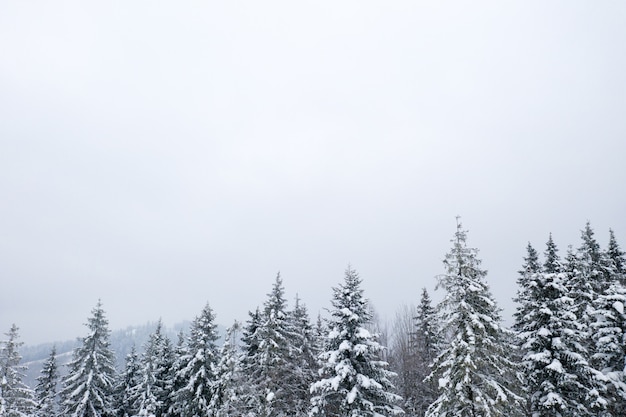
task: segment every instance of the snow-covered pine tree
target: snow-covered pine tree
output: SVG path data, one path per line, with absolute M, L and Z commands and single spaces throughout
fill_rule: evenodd
M 298 385 L 295 358 L 301 354 L 300 348 L 292 344 L 296 338 L 296 332 L 287 314 L 287 304 L 280 274 L 278 274 L 272 289 L 264 305 L 264 309 L 254 333 L 246 339 L 253 344 L 247 346 L 247 351 L 252 352 L 255 345 L 254 353 L 245 359 L 244 368 L 245 374 L 249 376 L 251 388 L 248 392 L 246 402 L 250 404 L 252 413 L 258 416 L 275 416 L 292 415 L 297 397 L 295 390 Z
M 218 359 L 218 349 L 216 342 L 219 338 L 212 309 L 206 304 L 199 316 L 195 318 L 191 326 L 187 346 L 187 353 L 182 359 L 182 367 L 175 379 L 185 384 L 175 393 L 175 402 L 174 409 L 183 417 L 212 416 L 212 411 L 209 406 L 211 402 L 216 379 L 215 370 Z
M 59 379 L 59 372 L 56 357 L 57 354 L 55 345 L 53 345 L 48 359 L 44 362 L 34 390 L 36 403 L 36 414 L 43 417 L 54 417 L 58 415 L 57 391 L 57 387 Z
M 600 268 L 605 275 L 606 285 L 603 291 L 595 294 L 595 298 L 592 303 L 593 317 L 589 330 L 593 342 L 592 347 L 591 364 L 606 377 L 606 384 L 599 384 L 599 388 L 608 402 L 605 416 L 620 416 L 626 408 L 626 379 L 625 375 L 626 341 L 626 316 L 624 310 L 626 303 L 626 288 L 623 283 L 624 254 L 620 250 L 612 230 L 610 230 L 610 236 L 607 251 L 598 255 L 601 260 Z
M 317 358 L 320 352 L 317 347 L 314 331 L 311 325 L 306 305 L 296 296 L 294 309 L 289 314 L 289 319 L 292 323 L 294 334 L 291 344 L 299 349 L 292 352 L 291 359 L 294 362 L 292 366 L 294 371 L 292 378 L 293 415 L 298 416 L 306 416 L 310 408 L 310 387 L 316 378 L 319 365 Z
M 161 319 L 159 319 L 155 330 L 149 339 L 147 347 L 144 353 L 144 360 L 149 352 L 151 356 L 154 375 L 154 383 L 152 391 L 156 399 L 158 406 L 156 410 L 156 417 L 164 417 L 172 406 L 172 402 L 171 395 L 174 377 L 173 372 L 174 360 L 174 349 L 171 341 L 165 332 Z
M 90 333 L 82 339 L 82 343 L 74 351 L 72 360 L 68 365 L 69 371 L 62 381 L 62 389 L 60 394 L 63 401 L 62 405 L 63 409 L 62 414 L 67 417 L 107 417 L 114 414 L 112 403 L 112 393 L 116 375 L 114 367 L 114 354 L 110 347 L 108 323 L 100 299 L 86 324 Z
M 151 416 L 160 417 L 164 415 L 170 408 L 168 401 L 170 397 L 170 388 L 172 381 L 171 371 L 173 362 L 171 342 L 168 337 L 164 334 L 163 329 L 162 321 L 159 320 L 155 330 L 150 336 L 145 346 L 145 350 L 142 355 L 141 364 L 140 381 L 135 390 L 133 398 L 131 399 L 137 410 L 137 415 L 147 417 Z
M 209 405 L 209 417 L 228 417 L 232 415 L 238 415 L 238 404 L 242 379 L 240 359 L 238 349 L 238 341 L 241 324 L 235 320 L 232 326 L 227 329 L 223 345 L 220 350 L 218 363 L 215 367 L 215 381 L 212 388 L 211 399 Z
M 377 342 L 377 336 L 366 329 L 371 319 L 368 302 L 363 296 L 361 280 L 356 271 L 348 267 L 345 273 L 344 283 L 333 289 L 332 309 L 329 324 L 330 330 L 326 339 L 325 349 L 321 354 L 322 365 L 319 371 L 320 378 L 311 386 L 312 402 L 311 416 L 338 417 L 367 417 L 399 415 L 403 410 L 396 405 L 401 398 L 392 392 L 393 388 L 391 381 L 394 375 L 387 367 L 387 363 L 381 360 L 382 352 L 385 348 Z
M 33 391 L 23 383 L 24 372 L 27 370 L 26 366 L 20 364 L 22 358 L 18 351 L 23 342 L 18 342 L 19 336 L 19 329 L 14 323 L 6 335 L 8 339 L 0 342 L 0 399 L 2 403 L 0 406 L 0 417 L 27 417 L 31 415 L 35 409 L 36 405 Z
M 476 249 L 467 247 L 465 231 L 457 221 L 457 230 L 452 241 L 453 246 L 443 262 L 447 272 L 439 277 L 438 288 L 442 288 L 447 292 L 438 306 L 444 333 L 449 336 L 448 344 L 435 361 L 430 378 L 439 378 L 439 396 L 425 414 L 430 417 L 466 417 L 515 416 L 523 413 L 523 400 L 517 380 L 517 367 L 511 359 L 511 353 L 515 348 L 510 342 L 510 334 L 501 323 L 500 312 L 486 282 L 486 271 L 481 269 Z
M 170 375 L 171 374 L 168 399 L 167 404 L 168 408 L 164 412 L 163 417 L 180 417 L 180 413 L 177 409 L 177 392 L 187 384 L 182 373 L 182 369 L 186 366 L 188 351 L 185 335 L 182 329 L 180 330 L 177 337 L 177 342 L 173 352 L 173 358 Z
M 558 249 L 554 241 L 550 232 L 549 237 L 546 246 L 546 250 L 544 253 L 545 257 L 543 267 L 543 272 L 548 273 L 558 273 L 564 271 L 558 254 Z M 539 272 L 538 268 L 535 272 Z
M 606 252 L 602 251 L 594 236 L 594 232 L 588 221 L 584 229 L 581 233 L 581 237 L 582 243 L 577 252 L 577 268 L 583 279 L 588 280 L 593 291 L 593 297 L 603 293 L 609 287 L 612 277 L 611 261 Z
M 584 270 L 589 268 L 581 265 L 581 260 L 570 244 L 567 251 L 563 267 L 563 271 L 566 276 L 565 282 L 568 292 L 568 296 L 573 299 L 574 311 L 577 320 L 581 326 L 580 331 L 584 333 L 589 333 L 589 326 L 592 321 L 592 303 L 595 297 L 595 292 L 589 277 Z M 587 351 L 590 347 L 589 343 L 584 343 Z M 587 340 L 588 337 L 583 336 L 583 340 Z
M 123 372 L 118 375 L 114 390 L 114 408 L 116 417 L 130 417 L 136 415 L 139 411 L 136 406 L 134 399 L 136 398 L 136 393 L 141 382 L 141 367 L 135 346 L 133 345 L 130 352 L 125 359 L 125 367 Z
M 594 316 L 597 320 L 591 324 L 592 336 L 594 344 L 594 353 L 591 359 L 592 365 L 606 377 L 606 384 L 601 385 L 602 393 L 607 400 L 607 411 L 602 415 L 616 417 L 624 415 L 626 408 L 626 313 L 626 288 L 617 280 L 611 283 L 604 293 L 599 295 L 594 301 Z
M 584 327 L 577 319 L 575 299 L 570 296 L 570 290 L 566 285 L 570 275 L 566 272 L 561 272 L 556 246 L 550 236 L 545 254 L 544 272 L 539 271 L 529 275 L 526 280 L 526 297 L 521 299 L 516 316 L 516 326 L 523 353 L 522 364 L 530 404 L 528 408 L 534 417 L 578 417 L 597 415 L 604 408 L 604 402 L 596 388 L 595 373 L 586 359 L 587 353 L 582 342 L 585 336 Z M 573 252 L 569 249 L 567 265 L 573 265 Z
M 609 228 L 609 241 L 607 251 L 608 256 L 611 260 L 613 264 L 613 269 L 615 276 L 611 281 L 617 280 L 621 282 L 626 287 L 626 255 L 621 249 L 615 237 L 613 230 Z
M 260 339 L 259 341 L 260 334 L 258 330 L 261 325 L 262 315 L 259 307 L 257 307 L 254 312 L 248 311 L 249 319 L 245 322 L 242 332 L 242 351 L 240 355 L 239 360 L 242 372 L 247 377 L 242 380 L 239 389 L 240 394 L 235 404 L 232 406 L 236 408 L 236 414 L 243 416 L 254 416 L 256 411 L 260 406 L 257 394 L 249 377 L 249 370 L 255 366 L 254 360 L 259 349 Z
M 415 358 L 414 362 L 415 366 L 413 378 L 413 405 L 414 411 L 417 416 L 424 416 L 427 409 L 437 398 L 437 391 L 436 378 L 425 379 L 431 374 L 431 366 L 443 348 L 443 339 L 438 317 L 427 289 L 423 287 L 417 309 L 417 313 L 414 319 L 414 330 L 411 336 L 412 346 Z

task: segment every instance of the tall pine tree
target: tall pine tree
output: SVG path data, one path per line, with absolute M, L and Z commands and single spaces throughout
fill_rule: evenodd
M 241 387 L 244 377 L 241 372 L 241 367 L 238 346 L 239 333 L 241 326 L 239 322 L 235 321 L 232 326 L 227 329 L 224 342 L 220 350 L 218 363 L 215 368 L 215 380 L 212 391 L 211 400 L 209 406 L 209 417 L 227 417 L 233 415 L 240 415 L 239 410 L 239 399 L 241 392 Z
M 41 416 L 54 417 L 58 415 L 57 392 L 57 388 L 59 377 L 59 373 L 56 358 L 56 346 L 53 346 L 48 358 L 44 363 L 41 370 L 40 375 L 37 379 L 37 384 L 35 388 L 36 408 L 37 414 Z
M 299 347 L 294 345 L 297 335 L 293 322 L 289 317 L 282 279 L 278 273 L 271 292 L 266 300 L 262 314 L 259 316 L 253 333 L 246 336 L 247 345 L 246 350 L 250 355 L 244 360 L 244 371 L 250 378 L 250 388 L 246 396 L 246 401 L 255 415 L 268 417 L 288 415 L 294 412 L 298 398 L 297 391 L 299 385 L 295 359 L 302 353 Z
M 434 308 L 429 294 L 425 287 L 423 288 L 414 322 L 415 322 L 415 329 L 412 337 L 412 341 L 415 358 L 415 371 L 413 384 L 414 390 L 413 396 L 416 415 L 423 416 L 428 408 L 437 398 L 437 386 L 434 381 L 436 378 L 426 379 L 431 373 L 431 366 L 443 348 L 443 340 L 438 317 Z
M 182 365 L 176 380 L 181 381 L 183 385 L 175 394 L 175 408 L 181 417 L 213 416 L 210 406 L 212 399 L 216 377 L 215 371 L 218 360 L 218 349 L 216 342 L 219 338 L 212 309 L 207 303 L 198 317 L 196 317 L 191 326 L 186 355 L 182 359 Z
M 119 374 L 114 390 L 114 408 L 116 417 L 130 417 L 137 414 L 139 410 L 137 408 L 135 402 L 137 392 L 141 383 L 141 366 L 135 346 L 133 345 L 130 352 L 126 357 L 125 362 L 125 367 L 123 372 Z
M 62 381 L 63 388 L 60 394 L 63 401 L 63 415 L 69 417 L 108 417 L 113 415 L 112 394 L 116 375 L 114 367 L 114 354 L 110 347 L 108 323 L 101 302 L 99 300 L 91 315 L 86 324 L 90 333 L 82 339 L 82 343 L 74 350 L 73 359 L 68 365 L 69 371 Z
M 311 416 L 346 417 L 366 417 L 398 415 L 403 411 L 396 405 L 401 398 L 392 392 L 393 388 L 391 380 L 395 374 L 387 369 L 388 364 L 381 359 L 384 347 L 378 343 L 377 336 L 366 329 L 372 319 L 367 300 L 363 297 L 362 282 L 356 271 L 348 267 L 345 273 L 344 283 L 333 289 L 332 307 L 328 333 L 324 350 L 321 354 L 322 366 L 319 372 L 320 378 L 310 387 L 313 394 Z
M 569 250 L 565 270 L 574 266 L 570 272 L 561 272 L 556 246 L 550 236 L 545 254 L 544 271 L 538 271 L 528 275 L 525 284 L 526 297 L 521 298 L 516 317 L 516 326 L 523 353 L 522 363 L 529 400 L 529 409 L 534 417 L 569 417 L 598 415 L 603 409 L 605 402 L 598 392 L 594 377 L 596 373 L 589 364 L 587 358 L 588 353 L 583 344 L 583 340 L 586 336 L 585 328 L 576 315 L 577 308 L 576 301 L 568 285 L 568 281 L 575 272 L 575 265 L 573 251 Z
M 23 378 L 27 367 L 20 364 L 22 358 L 18 350 L 23 343 L 18 341 L 19 337 L 19 329 L 14 323 L 6 335 L 8 339 L 0 342 L 0 415 L 3 417 L 26 417 L 31 415 L 35 408 L 34 392 L 23 383 Z
M 505 415 L 512 416 L 523 413 L 523 403 L 517 383 L 517 369 L 511 358 L 511 352 L 514 348 L 510 342 L 510 334 L 501 324 L 500 312 L 486 282 L 486 271 L 481 268 L 476 249 L 467 247 L 466 240 L 466 232 L 458 221 L 452 249 L 446 256 L 444 263 L 447 272 L 440 276 L 438 286 L 447 292 L 438 306 L 444 333 L 450 337 L 447 346 L 436 360 L 430 379 L 439 376 L 439 396 L 429 408 L 426 415 L 430 417 L 485 417 Z

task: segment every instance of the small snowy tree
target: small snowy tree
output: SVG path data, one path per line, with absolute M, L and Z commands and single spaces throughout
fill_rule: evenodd
M 99 300 L 86 324 L 90 332 L 82 341 L 81 345 L 74 350 L 73 359 L 68 365 L 69 371 L 62 381 L 63 388 L 60 394 L 63 399 L 63 415 L 69 417 L 107 417 L 113 415 L 112 398 L 113 386 L 115 381 L 114 354 L 110 347 L 108 323 L 101 303 Z
M 20 364 L 21 360 L 19 349 L 22 343 L 18 341 L 19 337 L 19 329 L 14 323 L 7 334 L 8 339 L 0 342 L 0 399 L 2 403 L 0 405 L 0 416 L 5 417 L 26 417 L 32 414 L 35 408 L 34 392 L 23 383 L 24 372 L 28 369 L 25 366 Z
M 182 417 L 192 417 L 213 415 L 209 406 L 211 402 L 216 378 L 215 371 L 218 359 L 218 350 L 216 342 L 219 338 L 212 309 L 207 303 L 202 311 L 192 324 L 188 341 L 186 356 L 182 358 L 182 366 L 176 378 L 184 384 L 176 393 L 175 408 Z
M 606 378 L 607 383 L 601 387 L 607 401 L 607 412 L 603 415 L 616 417 L 622 415 L 626 409 L 626 310 L 626 290 L 620 281 L 613 281 L 604 294 L 599 295 L 594 302 L 594 314 L 596 321 L 591 325 L 595 351 L 590 361 Z
M 37 384 L 35 388 L 36 407 L 37 413 L 39 416 L 53 417 L 57 416 L 58 412 L 57 397 L 57 386 L 59 378 L 59 373 L 56 358 L 56 346 L 53 346 L 48 358 L 44 363 L 41 370 L 40 375 L 37 379 Z
M 244 372 L 249 375 L 250 383 L 250 388 L 245 395 L 245 400 L 250 406 L 253 413 L 259 416 L 275 416 L 288 415 L 296 410 L 298 378 L 295 360 L 302 353 L 299 347 L 294 345 L 297 335 L 292 322 L 289 318 L 282 280 L 278 273 L 270 295 L 264 304 L 264 308 L 252 334 L 246 336 L 247 345 L 245 350 L 248 354 L 244 362 Z
M 320 352 L 317 347 L 315 334 L 310 322 L 307 309 L 297 296 L 294 308 L 289 314 L 289 319 L 292 323 L 293 333 L 291 342 L 295 348 L 291 351 L 291 357 L 293 373 L 291 376 L 292 387 L 291 391 L 294 416 L 307 416 L 310 406 L 310 387 L 316 378 L 319 365 L 317 358 Z
M 218 362 L 215 367 L 215 381 L 212 388 L 211 399 L 209 405 L 209 416 L 214 417 L 226 417 L 237 414 L 241 383 L 242 378 L 238 347 L 238 334 L 241 326 L 239 322 L 235 321 L 233 325 L 227 329 L 224 342 L 220 350 Z
M 583 339 L 586 338 L 585 327 L 577 318 L 577 307 L 574 295 L 586 300 L 587 291 L 583 285 L 579 286 L 577 292 L 571 292 L 568 281 L 573 276 L 577 276 L 575 256 L 571 248 L 568 252 L 566 263 L 562 267 L 557 254 L 557 249 L 550 235 L 547 245 L 543 270 L 530 271 L 525 281 L 525 297 L 519 299 L 520 304 L 516 314 L 516 326 L 523 353 L 522 362 L 529 402 L 529 409 L 534 417 L 568 417 L 597 415 L 604 407 L 604 401 L 598 392 L 595 377 L 597 373 L 590 366 L 587 359 L 588 353 L 583 344 Z
M 431 367 L 443 348 L 443 337 L 440 326 L 439 319 L 434 308 L 429 294 L 425 287 L 423 288 L 419 304 L 417 308 L 417 313 L 414 319 L 415 327 L 412 336 L 412 344 L 415 357 L 415 363 L 414 388 L 416 392 L 413 394 L 415 411 L 417 415 L 423 416 L 428 406 L 436 400 L 437 396 L 437 386 L 435 382 L 436 378 L 426 379 L 431 374 Z
M 447 346 L 436 359 L 430 379 L 439 377 L 439 396 L 425 414 L 430 417 L 485 417 L 505 415 L 509 416 L 520 415 L 523 411 L 523 400 L 520 396 L 519 387 L 516 383 L 517 373 L 516 365 L 510 359 L 514 347 L 510 342 L 510 334 L 501 324 L 500 312 L 485 280 L 486 272 L 480 268 L 480 261 L 477 257 L 477 250 L 466 246 L 466 232 L 457 222 L 457 230 L 452 241 L 453 246 L 443 262 L 447 272 L 439 277 L 438 288 L 443 288 L 446 293 L 438 308 L 442 322 L 444 333 L 450 337 Z
M 153 412 L 156 417 L 161 417 L 165 416 L 172 405 L 170 396 L 173 383 L 173 376 L 174 356 L 172 344 L 164 331 L 162 322 L 159 318 L 155 331 L 151 334 L 142 357 L 142 382 L 138 390 L 141 394 L 142 398 L 137 404 L 140 414 L 143 408 L 144 413 Z
M 392 392 L 393 388 L 390 380 L 395 375 L 387 369 L 387 363 L 381 360 L 384 347 L 377 342 L 377 335 L 370 333 L 366 328 L 371 319 L 371 314 L 361 288 L 361 280 L 354 269 L 348 268 L 345 273 L 345 280 L 341 285 L 333 289 L 332 309 L 325 349 L 321 354 L 322 366 L 319 372 L 321 378 L 311 386 L 312 402 L 311 416 L 346 417 L 367 417 L 396 415 L 403 412 L 396 404 L 401 398 Z
M 626 287 L 626 255 L 621 249 L 615 237 L 614 233 L 611 228 L 609 231 L 609 242 L 607 252 L 608 256 L 612 262 L 613 266 L 613 270 L 615 275 L 613 280 L 617 280 L 621 282 Z
M 137 414 L 138 410 L 135 403 L 136 393 L 141 382 L 141 367 L 137 353 L 134 344 L 130 352 L 126 357 L 124 371 L 118 377 L 114 390 L 114 401 L 115 415 L 118 417 L 130 417 Z

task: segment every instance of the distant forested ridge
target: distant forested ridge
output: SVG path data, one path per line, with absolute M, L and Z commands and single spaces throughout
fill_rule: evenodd
M 609 230 L 607 247 L 601 247 L 589 222 L 584 226 L 579 243 L 560 250 L 549 233 L 543 252 L 527 243 L 517 277 L 516 311 L 512 328 L 504 326 L 499 306 L 491 293 L 477 249 L 470 245 L 467 232 L 459 221 L 436 284 L 442 294 L 441 300 L 435 305 L 426 289 L 415 295 L 415 306 L 401 306 L 391 326 L 380 323 L 362 288 L 362 278 L 350 265 L 333 290 L 327 317 L 310 317 L 303 299 L 297 298 L 290 307 L 280 273 L 275 277 L 263 305 L 250 309 L 245 323 L 233 322 L 227 329 L 217 325 L 218 317 L 208 303 L 191 322 L 167 330 L 160 321 L 111 332 L 102 301 L 97 303 L 87 321 L 85 335 L 75 340 L 25 348 L 19 340 L 19 326 L 13 325 L 0 343 L 0 417 L 149 417 L 243 416 L 252 417 L 358 417 L 403 416 L 452 417 L 528 416 L 538 417 L 621 416 L 626 408 L 626 258 L 613 232 Z

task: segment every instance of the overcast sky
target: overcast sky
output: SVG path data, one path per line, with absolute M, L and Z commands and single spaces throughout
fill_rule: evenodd
M 208 301 L 222 324 L 229 325 L 263 303 L 279 270 L 291 305 L 297 292 L 315 316 L 326 307 L 349 262 L 362 276 L 366 293 L 382 316 L 391 319 L 400 306 L 417 302 L 422 286 L 433 291 L 459 215 L 468 231 L 469 245 L 478 248 L 492 289 L 508 321 L 514 309 L 515 281 L 529 240 L 541 253 L 550 231 L 564 254 L 569 243 L 579 247 L 580 231 L 589 219 L 602 246 L 606 245 L 610 226 L 626 248 L 626 48 L 626 3 L 622 1 L 323 1 L 59 1 L 0 1 L 0 332 L 5 333 L 13 322 L 21 328 L 22 341 L 30 344 L 85 336 L 87 318 L 100 297 L 113 330 L 162 318 L 167 325 L 196 316 Z

